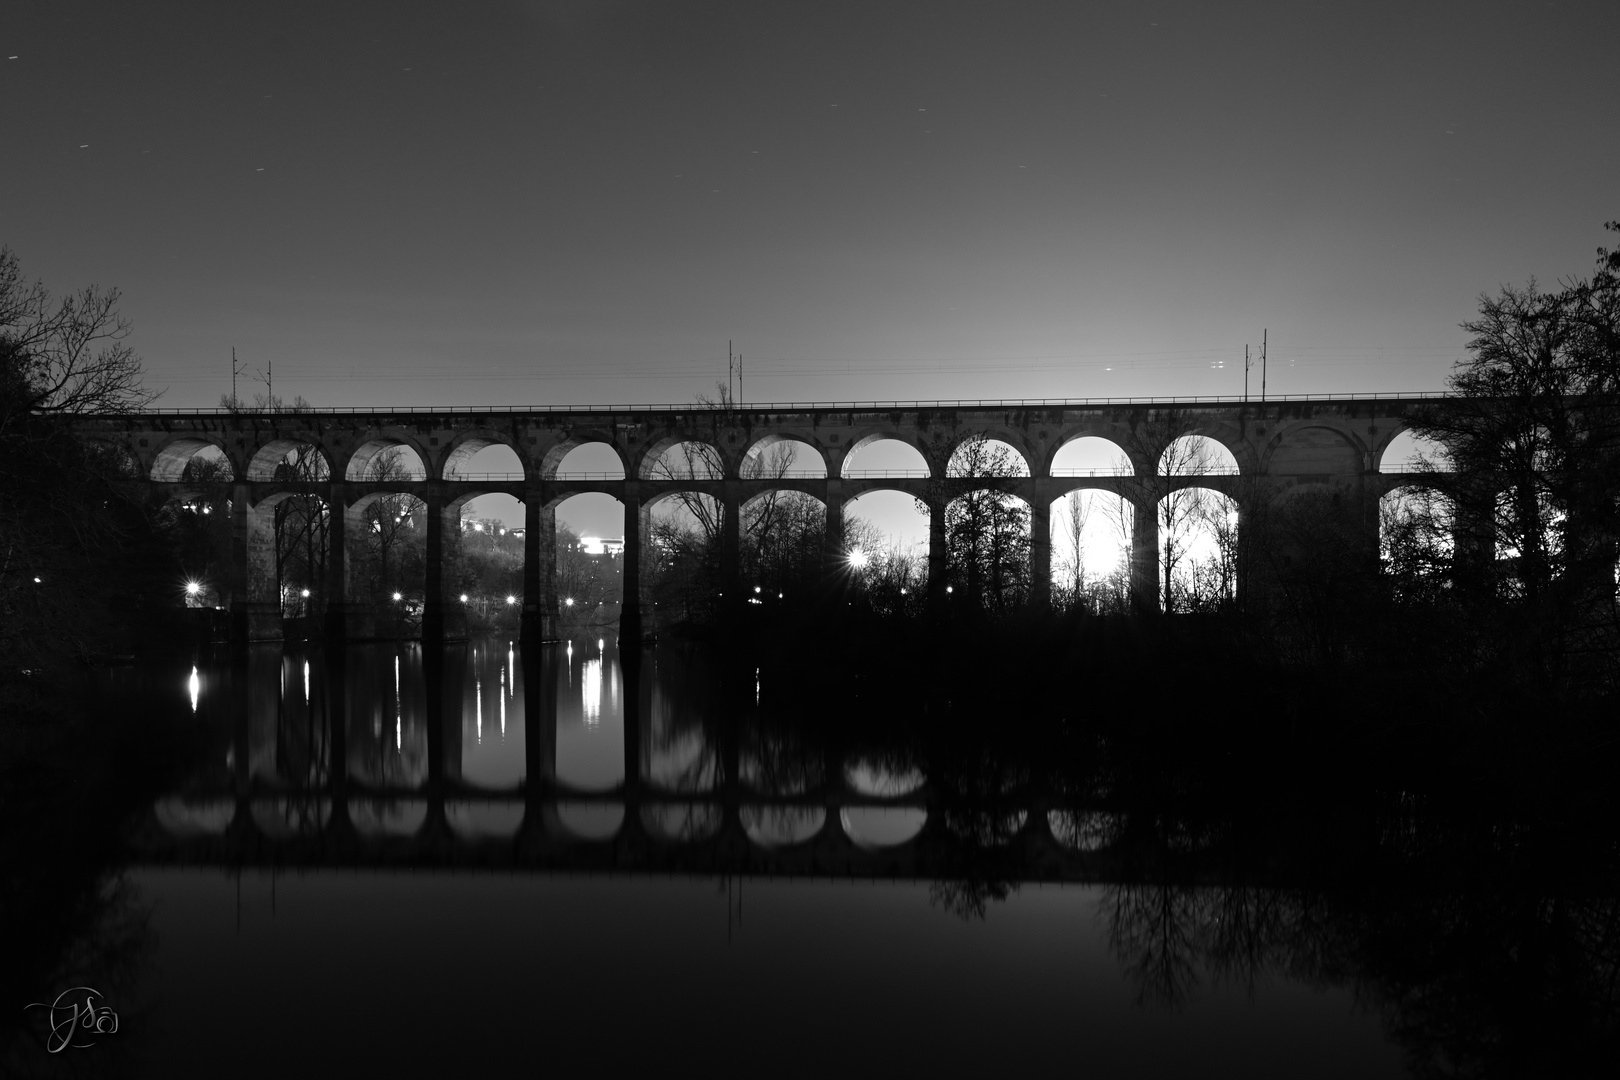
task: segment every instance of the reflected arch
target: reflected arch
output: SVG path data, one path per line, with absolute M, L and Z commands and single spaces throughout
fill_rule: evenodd
M 847 806 L 840 811 L 840 824 L 845 834 L 856 846 L 869 850 L 892 848 L 909 842 L 917 837 L 927 822 L 928 812 L 920 807 L 876 806 Z

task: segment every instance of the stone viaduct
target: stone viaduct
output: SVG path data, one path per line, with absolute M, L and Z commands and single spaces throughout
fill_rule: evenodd
M 230 603 L 234 636 L 269 641 L 282 634 L 273 553 L 273 506 L 293 493 L 317 494 L 332 511 L 324 602 L 329 633 L 353 632 L 370 600 L 355 595 L 349 570 L 368 503 L 382 494 L 409 493 L 425 502 L 427 571 L 423 635 L 456 636 L 458 603 L 447 592 L 442 567 L 455 553 L 462 504 L 480 495 L 505 492 L 526 507 L 523 634 L 543 638 L 553 633 L 558 601 L 554 586 L 554 507 L 571 496 L 600 491 L 625 507 L 624 631 L 635 633 L 643 623 L 641 552 L 653 503 L 679 491 L 707 493 L 724 507 L 723 565 L 733 579 L 738 565 L 740 509 L 767 490 L 804 491 L 826 506 L 829 568 L 839 558 L 843 505 L 869 490 L 892 489 L 915 495 L 930 508 L 930 589 L 939 590 L 947 503 L 987 480 L 948 476 L 947 463 L 962 441 L 980 435 L 1005 442 L 1022 457 L 1029 475 L 994 483 L 1032 508 L 1032 604 L 1047 603 L 1050 577 L 1049 513 L 1052 502 L 1082 487 L 1115 491 L 1134 505 L 1133 591 L 1153 596 L 1159 544 L 1155 508 L 1160 497 L 1181 486 L 1211 487 L 1237 500 L 1241 523 L 1257 501 L 1315 489 L 1354 500 L 1366 542 L 1376 544 L 1378 497 L 1409 478 L 1379 471 L 1382 454 L 1426 399 L 1414 397 L 1297 397 L 1257 401 L 1165 399 L 709 406 L 234 412 L 223 410 L 167 411 L 81 417 L 79 433 L 115 445 L 131 479 L 151 497 L 201 501 L 231 514 Z M 1096 436 L 1113 442 L 1130 468 L 1054 476 L 1053 461 L 1065 443 Z M 1201 473 L 1164 465 L 1160 455 L 1174 440 L 1187 435 L 1206 436 L 1228 449 L 1237 466 Z M 854 451 L 888 438 L 920 451 L 927 469 L 877 475 L 845 468 Z M 785 439 L 804 443 L 820 456 L 822 467 L 766 477 L 753 466 L 764 449 Z M 683 478 L 657 466 L 665 450 L 688 441 L 712 448 L 721 476 Z M 592 442 L 609 446 L 622 464 L 622 479 L 559 470 L 570 451 Z M 427 475 L 383 481 L 368 479 L 375 456 L 392 446 L 414 450 Z M 501 444 L 515 452 L 522 474 L 461 477 L 474 453 Z M 187 463 L 211 446 L 229 463 L 229 479 L 188 480 Z M 290 452 L 311 447 L 320 458 L 312 479 L 289 479 L 282 464 Z

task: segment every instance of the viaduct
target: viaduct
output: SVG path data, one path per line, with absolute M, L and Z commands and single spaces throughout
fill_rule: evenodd
M 738 565 L 740 509 L 767 490 L 800 490 L 826 506 L 828 564 L 839 558 L 843 505 L 869 490 L 894 489 L 914 495 L 930 507 L 930 589 L 942 589 L 945 509 L 951 499 L 988 481 L 948 475 L 947 463 L 962 441 L 979 435 L 1004 442 L 1021 457 L 1029 475 L 994 484 L 1026 501 L 1032 512 L 1031 603 L 1044 606 L 1050 597 L 1050 505 L 1071 491 L 1087 488 L 1115 491 L 1135 506 L 1131 585 L 1139 598 L 1153 596 L 1159 545 L 1155 508 L 1160 497 L 1182 486 L 1211 487 L 1237 500 L 1241 523 L 1257 499 L 1328 490 L 1353 501 L 1368 543 L 1377 544 L 1377 498 L 1409 478 L 1380 470 L 1382 453 L 1432 395 L 1367 397 L 1295 396 L 1261 402 L 1226 399 L 1132 399 L 703 406 L 259 411 L 200 410 L 85 416 L 75 422 L 80 435 L 112 444 L 126 465 L 130 483 L 154 499 L 179 499 L 230 510 L 231 545 L 228 592 L 234 637 L 240 640 L 278 640 L 282 613 L 274 562 L 273 507 L 291 494 L 317 494 L 331 510 L 324 603 L 328 633 L 362 635 L 370 599 L 358 596 L 350 571 L 368 503 L 385 494 L 409 493 L 427 505 L 424 637 L 457 636 L 459 605 L 448 593 L 443 569 L 455 556 L 462 504 L 482 494 L 507 493 L 523 502 L 526 518 L 522 632 L 527 639 L 552 637 L 556 621 L 554 510 L 561 501 L 581 493 L 604 492 L 625 508 L 624 632 L 638 633 L 646 618 L 641 576 L 642 545 L 653 504 L 677 492 L 704 492 L 724 506 L 723 569 L 735 580 Z M 1054 475 L 1053 461 L 1064 444 L 1086 436 L 1110 440 L 1130 467 L 1083 475 Z M 845 467 L 856 450 L 883 439 L 897 440 L 919 451 L 927 467 L 905 475 L 864 473 Z M 1166 465 L 1160 455 L 1174 440 L 1187 435 L 1206 436 L 1227 449 L 1237 465 L 1199 473 Z M 763 477 L 755 466 L 763 450 L 788 439 L 818 454 L 822 467 Z M 660 466 L 661 454 L 680 443 L 701 443 L 719 467 L 719 476 L 677 476 Z M 561 470 L 570 451 L 593 442 L 609 447 L 622 464 L 622 478 Z M 521 464 L 521 474 L 465 476 L 467 462 L 482 448 L 508 446 Z M 378 481 L 372 463 L 392 446 L 413 450 L 426 475 Z M 212 446 L 230 466 L 205 483 L 188 478 L 187 463 Z M 314 450 L 318 468 L 300 480 L 282 466 L 290 452 Z

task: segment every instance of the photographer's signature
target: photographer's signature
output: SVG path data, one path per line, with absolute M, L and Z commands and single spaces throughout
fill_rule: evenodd
M 84 1048 L 94 1045 L 95 1037 L 113 1034 L 118 1031 L 118 1014 L 102 1002 L 103 995 L 95 989 L 83 985 L 64 990 L 52 1003 L 32 1002 L 24 1009 L 49 1008 L 51 1033 L 46 1039 L 47 1052 L 58 1053 L 69 1047 Z

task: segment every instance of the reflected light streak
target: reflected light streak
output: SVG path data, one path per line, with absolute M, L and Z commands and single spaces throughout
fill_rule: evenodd
M 475 679 L 475 715 L 477 730 L 477 741 L 481 744 L 482 728 L 481 697 L 481 679 Z
M 602 709 L 602 660 L 593 658 L 583 665 L 581 689 L 582 693 L 582 712 L 586 725 L 593 727 L 600 725 Z
M 188 686 L 191 704 L 192 713 L 197 712 L 200 696 L 200 676 L 197 668 L 194 664 L 188 680 Z
M 310 701 L 310 665 L 306 659 L 303 666 L 303 686 L 304 700 L 306 704 Z
M 402 702 L 400 694 L 400 661 L 397 654 L 394 659 L 394 687 L 396 703 L 396 750 L 400 750 L 402 746 Z

